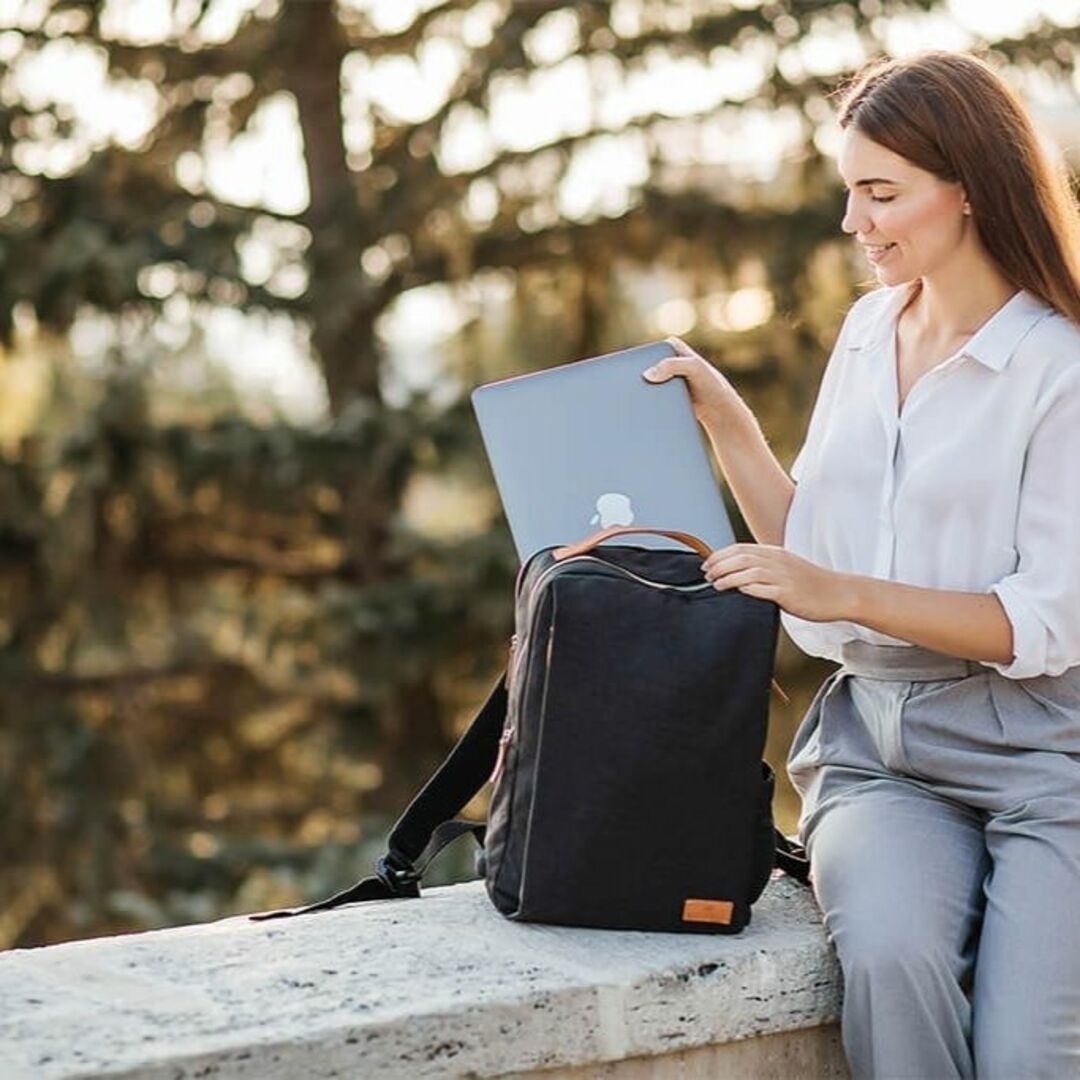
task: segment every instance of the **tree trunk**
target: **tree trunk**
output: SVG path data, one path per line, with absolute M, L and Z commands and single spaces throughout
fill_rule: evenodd
M 286 67 L 287 86 L 296 98 L 304 144 L 311 200 L 302 218 L 312 235 L 306 303 L 314 348 L 324 374 L 332 414 L 339 417 L 355 404 L 374 412 L 382 407 L 379 389 L 379 353 L 373 321 L 385 301 L 362 272 L 360 254 L 379 235 L 375 226 L 365 220 L 344 147 L 340 71 L 349 48 L 331 3 L 292 3 L 285 6 L 286 33 L 296 44 Z M 447 748 L 441 729 L 439 704 L 430 674 L 399 687 L 381 719 L 380 761 L 386 781 L 371 804 L 395 810 L 404 790 L 410 790 Z M 354 475 L 343 493 L 343 524 L 346 555 L 345 577 L 357 585 L 371 585 L 402 574 L 389 553 L 390 528 L 400 497 L 374 454 L 368 461 L 357 461 Z

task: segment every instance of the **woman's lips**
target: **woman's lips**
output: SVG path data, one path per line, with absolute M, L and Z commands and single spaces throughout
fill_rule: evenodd
M 868 260 L 873 263 L 877 263 L 884 259 L 897 245 L 894 243 L 873 245 L 867 244 L 863 245 L 864 251 Z

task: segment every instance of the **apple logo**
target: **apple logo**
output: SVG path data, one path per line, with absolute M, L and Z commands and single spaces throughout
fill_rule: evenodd
M 599 524 L 601 528 L 630 525 L 634 520 L 634 514 L 630 498 L 625 494 L 614 492 L 603 493 L 597 500 L 595 505 L 597 512 L 590 520 L 591 525 Z

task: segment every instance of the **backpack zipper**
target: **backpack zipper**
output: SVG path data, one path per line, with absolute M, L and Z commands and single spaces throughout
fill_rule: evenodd
M 646 578 L 627 569 L 592 555 L 582 555 L 553 564 L 538 577 L 532 588 L 534 594 L 541 589 L 556 572 L 562 569 L 583 562 L 594 563 L 616 575 L 623 576 L 643 585 L 656 589 L 683 592 L 695 592 L 713 588 L 709 581 L 682 584 L 659 582 Z
M 508 695 L 507 719 L 500 736 L 495 764 L 488 782 L 493 783 L 498 780 L 504 769 L 507 755 L 511 744 L 516 733 L 516 727 L 509 706 L 509 699 L 510 689 L 512 684 L 508 675 L 507 687 Z M 553 646 L 554 622 L 547 629 L 546 662 L 550 663 Z M 527 656 L 517 659 L 514 669 L 516 683 L 517 665 L 525 665 L 524 678 L 528 679 L 528 671 Z M 511 639 L 511 653 L 517 648 L 517 633 Z

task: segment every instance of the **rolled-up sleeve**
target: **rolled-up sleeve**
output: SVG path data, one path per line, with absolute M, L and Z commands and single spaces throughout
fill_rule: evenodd
M 1060 375 L 1041 397 L 1024 465 L 1016 530 L 1017 570 L 990 587 L 1005 610 L 1013 631 L 1013 660 L 1007 664 L 987 664 L 1008 678 L 1021 679 L 1044 675 L 1057 675 L 1080 662 L 1080 361 Z

